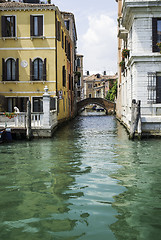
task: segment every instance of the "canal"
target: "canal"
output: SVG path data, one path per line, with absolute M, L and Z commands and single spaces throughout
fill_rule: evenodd
M 80 116 L 71 122 L 57 130 L 52 139 L 46 139 L 34 140 L 30 142 L 23 141 L 0 145 L 0 240 L 100 240 L 156 240 L 161 239 L 161 139 L 153 139 L 138 141 L 129 141 L 126 131 L 113 116 Z

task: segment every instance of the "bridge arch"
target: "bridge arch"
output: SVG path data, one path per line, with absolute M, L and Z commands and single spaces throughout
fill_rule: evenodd
M 114 113 L 115 113 L 115 103 L 110 101 L 103 98 L 85 98 L 87 99 L 83 99 L 82 101 L 77 102 L 77 112 L 79 113 L 81 110 L 82 109 L 86 107 L 86 106 L 90 104 L 94 104 L 98 105 L 106 110 L 107 114 L 110 111 Z

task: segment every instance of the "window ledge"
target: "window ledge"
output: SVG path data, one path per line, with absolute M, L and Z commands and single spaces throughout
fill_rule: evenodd
M 16 84 L 20 81 L 12 80 L 8 80 L 4 81 L 0 81 L 4 84 L 9 83 L 16 83 Z
M 45 39 L 47 37 L 43 36 L 31 36 L 31 40 L 36 39 Z
M 37 83 L 41 83 L 45 84 L 47 82 L 43 80 L 33 80 L 35 81 L 30 81 L 31 84 Z
M 2 40 L 5 40 L 3 41 L 8 40 L 17 40 L 19 39 L 15 36 L 16 37 L 2 37 Z

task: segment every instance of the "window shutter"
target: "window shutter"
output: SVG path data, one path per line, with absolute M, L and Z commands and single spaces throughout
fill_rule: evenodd
M 30 36 L 33 36 L 34 31 L 32 30 L 34 30 L 33 25 L 33 18 L 34 18 L 31 14 L 30 16 Z
M 60 34 L 61 36 L 60 30 L 61 32 L 61 25 L 60 21 L 56 20 L 56 38 L 59 42 L 61 38 L 61 37 Z
M 31 59 L 30 60 L 30 81 L 33 81 L 33 63 Z
M 62 40 L 61 39 L 61 24 L 59 20 L 58 22 L 58 41 Z
M 159 49 L 157 45 L 156 46 L 157 42 L 157 18 L 152 18 L 152 52 L 159 52 Z
M 19 81 L 19 59 L 17 57 L 16 62 L 16 69 L 15 67 L 16 74 L 15 72 L 16 79 L 14 80 Z
M 68 44 L 68 59 L 69 61 L 71 56 L 69 55 L 71 55 L 70 52 L 70 41 Z
M 6 35 L 6 31 L 5 20 L 5 16 L 1 16 L 1 31 L 2 37 L 5 37 Z
M 11 16 L 13 17 L 13 37 L 17 36 L 16 35 L 16 29 L 15 20 L 15 16 Z
M 38 19 L 38 34 L 39 36 L 43 36 L 43 16 L 39 16 Z
M 56 38 L 58 41 L 58 22 L 56 18 L 56 25 L 55 23 L 56 29 Z
M 65 35 L 65 51 L 67 54 L 67 39 Z
M 6 63 L 4 58 L 2 58 L 2 81 L 6 81 L 6 69 L 7 71 L 6 67 Z
M 47 59 L 45 57 L 43 65 L 43 80 L 46 81 L 46 63 Z
M 66 71 L 65 66 L 63 66 L 62 71 L 63 85 L 65 88 L 66 84 Z

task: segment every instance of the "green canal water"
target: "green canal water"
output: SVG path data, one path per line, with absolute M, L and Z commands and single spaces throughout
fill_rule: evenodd
M 138 141 L 129 141 L 125 129 L 111 116 L 80 116 L 57 131 L 52 139 L 46 139 L 34 140 L 30 142 L 24 141 L 8 144 L 0 145 L 0 240 L 157 240 L 161 239 L 161 140 L 154 139 Z

